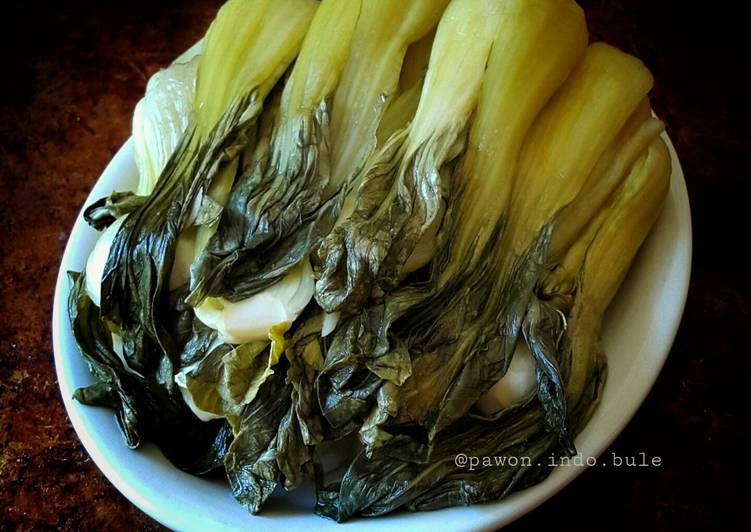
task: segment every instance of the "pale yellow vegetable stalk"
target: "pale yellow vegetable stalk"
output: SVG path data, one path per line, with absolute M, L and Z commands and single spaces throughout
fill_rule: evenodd
M 550 421 L 549 429 L 555 430 L 566 444 L 570 446 L 570 438 L 579 431 L 595 406 L 605 377 L 605 362 L 598 345 L 590 342 L 597 337 L 602 316 L 615 290 L 605 286 L 607 282 L 621 282 L 616 278 L 627 270 L 633 255 L 651 226 L 663 202 L 669 181 L 670 167 L 662 141 L 649 132 L 650 143 L 643 149 L 639 148 L 644 131 L 655 130 L 638 109 L 616 138 L 622 146 L 611 146 L 601 158 L 602 166 L 611 165 L 610 169 L 600 168 L 593 173 L 601 181 L 590 182 L 589 197 L 595 197 L 605 188 L 603 183 L 618 183 L 621 172 L 628 176 L 616 193 L 614 199 L 604 206 L 586 223 L 587 216 L 573 212 L 568 215 L 582 229 L 552 271 L 538 281 L 537 273 L 531 280 L 535 283 L 540 282 L 538 297 L 526 296 L 525 318 L 521 326 L 526 344 L 537 360 L 537 379 L 539 388 L 541 368 L 555 368 L 546 372 L 545 390 L 555 389 L 556 403 L 542 404 Z M 586 268 L 595 268 L 588 273 L 596 280 L 591 288 L 597 292 L 587 296 L 593 304 L 581 303 L 581 284 L 583 262 Z M 607 251 L 611 264 L 584 261 L 593 248 L 595 241 L 600 248 L 611 246 Z M 578 307 L 572 313 L 586 316 L 584 326 L 570 321 L 568 330 L 564 316 L 568 315 L 575 300 Z M 484 405 L 498 403 L 501 396 L 485 397 Z M 637 159 L 623 172 L 620 166 L 624 159 Z M 579 208 L 586 212 L 599 208 L 581 204 Z M 611 279 L 604 271 L 622 272 Z M 540 266 L 539 262 L 525 267 L 533 271 Z M 565 337 L 563 352 L 559 348 L 560 337 Z M 568 349 L 572 341 L 579 342 L 577 349 Z M 605 304 L 599 304 L 596 299 L 606 296 Z M 517 299 L 525 299 L 525 294 L 514 294 Z M 509 321 L 505 321 L 504 330 L 510 329 Z M 553 239 L 559 227 L 553 226 Z M 564 228 L 572 228 L 573 224 L 564 223 Z M 633 238 L 638 240 L 633 249 Z M 496 387 L 497 394 L 504 388 Z
M 487 58 L 500 14 L 500 3 L 489 0 L 453 0 L 441 18 L 432 47 L 429 64 L 415 117 L 406 130 L 395 132 L 374 157 L 368 160 L 368 168 L 364 170 L 352 217 L 326 238 L 318 250 L 323 265 L 316 288 L 317 302 L 328 312 L 341 310 L 354 311 L 362 306 L 376 283 L 387 289 L 394 286 L 405 271 L 420 267 L 432 254 L 431 250 L 420 261 L 408 261 L 424 235 L 435 233 L 443 215 L 446 176 L 440 175 L 444 165 L 453 159 L 463 148 L 467 123 L 476 104 Z M 389 227 L 388 233 L 380 230 Z
M 361 9 L 361 2 L 357 0 L 323 0 L 311 24 L 291 74 L 285 85 L 282 97 L 280 112 L 281 121 L 278 130 L 293 129 L 300 124 L 287 125 L 308 118 L 320 104 L 331 97 L 338 84 L 342 70 L 349 54 L 351 41 Z
M 168 160 L 175 150 L 190 120 L 195 88 L 195 80 L 198 60 L 194 57 L 185 62 L 176 62 L 165 69 L 158 71 L 149 79 L 144 97 L 138 102 L 134 111 L 132 123 L 132 132 L 135 161 L 139 171 L 139 177 L 136 193 L 140 195 L 150 195 Z
M 504 3 L 504 15 L 494 42 L 483 83 L 480 101 L 469 136 L 468 147 L 456 178 L 458 203 L 456 219 L 457 231 L 452 240 L 451 258 L 440 276 L 447 279 L 459 271 L 469 269 L 482 254 L 484 246 L 499 223 L 503 222 L 508 207 L 520 150 L 528 130 L 542 108 L 580 60 L 587 47 L 587 32 L 583 11 L 571 0 L 512 0 Z
M 332 177 L 328 192 L 336 190 L 359 171 L 376 144 L 376 132 L 384 112 L 396 93 L 403 61 L 409 45 L 423 38 L 437 23 L 446 5 L 449 0 L 369 0 L 363 2 L 361 14 L 356 27 L 351 50 L 334 97 L 331 120 L 332 144 Z
M 548 261 L 553 264 L 574 241 L 586 225 L 602 207 L 625 177 L 639 156 L 643 154 L 650 144 L 664 129 L 664 123 L 652 117 L 648 99 L 645 98 L 623 127 L 612 143 L 604 152 L 577 196 L 569 205 L 565 206 L 557 217 L 555 229 L 550 246 Z
M 198 138 L 205 138 L 228 107 L 246 95 L 251 94 L 244 117 L 249 118 L 256 116 L 262 107 L 265 97 L 296 56 L 318 5 L 315 0 L 229 0 L 219 11 L 204 39 L 204 53 L 200 56 L 196 84 L 196 92 L 193 106 Z M 221 206 L 225 203 L 236 171 L 236 159 L 222 168 L 209 189 L 208 195 Z M 215 224 L 200 228 L 197 246 L 201 248 L 215 229 Z
M 609 207 L 592 241 L 588 246 L 578 281 L 575 303 L 569 319 L 567 335 L 567 347 L 570 351 L 570 364 L 566 395 L 569 411 L 573 412 L 581 402 L 588 410 L 593 407 L 583 397 L 589 374 L 601 363 L 602 352 L 599 335 L 604 314 L 626 275 L 636 254 L 660 213 L 670 186 L 671 162 L 669 152 L 663 141 L 658 138 L 651 143 L 647 152 L 639 158 Z
M 580 269 L 589 246 L 602 223 L 608 215 L 608 206 L 606 205 L 590 221 L 584 230 L 568 248 L 560 259 L 550 267 L 550 272 L 545 275 L 541 285 L 541 292 L 543 297 L 551 301 L 562 312 L 567 313 L 571 310 L 576 288 L 577 275 Z
M 421 361 L 412 365 L 415 374 L 424 374 L 424 386 L 431 389 L 450 383 L 439 404 L 433 407 L 439 417 L 438 430 L 464 412 L 449 414 L 459 401 L 474 392 L 482 393 L 494 379 L 500 377 L 511 359 L 518 332 L 522 330 L 540 367 L 545 367 L 553 353 L 542 352 L 556 344 L 543 335 L 553 330 L 555 316 L 533 298 L 533 292 L 538 276 L 537 270 L 546 257 L 545 246 L 536 245 L 540 237 L 547 238 L 544 229 L 558 211 L 577 195 L 603 153 L 647 94 L 652 82 L 651 75 L 638 60 L 606 45 L 597 44 L 589 47 L 581 60 L 539 115 L 524 138 L 516 174 L 511 185 L 508 177 L 497 185 L 501 205 L 496 212 L 503 213 L 503 205 L 508 205 L 507 225 L 483 227 L 483 211 L 487 211 L 489 188 L 479 194 L 458 212 L 463 219 L 475 204 L 477 212 L 470 214 L 469 223 L 480 229 L 465 233 L 469 243 L 461 245 L 478 260 L 487 260 L 485 276 L 493 279 L 486 292 L 477 318 L 465 325 L 459 338 L 450 345 L 452 353 L 471 353 L 488 329 L 488 323 L 497 322 L 499 338 L 495 346 L 487 349 L 495 355 L 435 359 L 434 365 Z M 546 423 L 561 436 L 562 445 L 569 445 L 564 420 L 565 405 L 557 400 L 546 403 Z M 559 17 L 551 16 L 536 30 L 541 37 L 556 26 Z M 473 238 L 493 244 L 493 260 L 488 261 L 488 251 L 481 246 L 474 247 Z M 423 388 L 414 401 L 424 402 L 432 396 Z M 493 229 L 502 232 L 500 246 L 489 237 Z M 552 372 L 544 376 L 557 387 L 561 381 Z M 508 112 L 517 110 L 512 104 L 524 100 L 517 98 L 508 103 Z M 474 382 L 472 391 L 456 382 Z M 488 131 L 488 138 L 492 138 L 492 128 L 486 125 L 482 128 Z M 527 72 L 517 65 L 521 80 Z M 489 158 L 488 165 L 492 168 L 494 158 Z M 551 9 L 557 4 L 551 2 L 546 5 Z M 462 240 L 453 237 L 452 245 Z M 529 4 L 523 3 L 522 8 L 529 9 Z M 518 18 L 530 19 L 528 14 Z M 545 55 L 538 49 L 537 56 Z M 522 93 L 525 87 L 517 85 Z
M 251 102 L 257 106 L 261 105 L 265 96 L 298 53 L 318 4 L 316 0 L 230 0 L 222 6 L 204 38 L 204 53 L 200 56 L 194 105 L 195 118 L 200 126 L 200 134 L 204 136 L 209 133 L 228 106 L 242 96 L 252 92 Z
M 166 68 L 158 71 L 149 79 L 144 97 L 138 102 L 134 111 L 132 123 L 132 133 L 134 148 L 134 158 L 139 171 L 139 180 L 135 191 L 139 195 L 150 195 L 169 158 L 175 150 L 190 120 L 195 90 L 195 81 L 198 62 L 197 58 L 203 50 L 203 38 L 180 55 Z
M 424 78 L 420 78 L 395 98 L 384 113 L 376 131 L 377 146 L 383 145 L 393 134 L 409 125 L 415 114 L 418 105 Z M 355 188 L 346 197 L 336 224 L 336 228 L 346 221 L 351 215 L 354 209 L 357 195 Z M 366 161 L 365 167 L 369 166 Z
M 429 66 L 415 117 L 410 127 L 406 145 L 405 161 L 409 159 L 431 139 L 437 139 L 444 136 L 455 137 L 466 127 L 469 116 L 476 105 L 490 47 L 498 24 L 502 2 L 475 0 L 454 0 L 445 11 L 437 30 L 430 56 Z
M 652 117 L 649 101 L 646 97 L 631 115 L 614 140 L 601 156 L 576 198 L 562 209 L 556 218 L 555 229 L 552 235 L 547 260 L 548 268 L 552 271 L 543 279 L 542 292 L 546 297 L 558 297 L 561 309 L 567 311 L 573 296 L 576 275 L 581 265 L 588 246 L 607 211 L 605 205 L 630 171 L 637 159 L 644 154 L 653 140 L 664 128 L 664 123 Z
M 600 157 L 651 89 L 653 81 L 651 74 L 638 59 L 603 43 L 595 43 L 589 47 L 583 59 L 535 123 L 525 143 L 512 196 L 508 229 L 504 235 L 507 241 L 503 254 L 508 269 L 516 257 L 524 253 L 551 217 L 575 198 L 588 178 Z
M 134 152 L 139 172 L 138 195 L 150 195 L 170 158 L 188 129 L 190 129 L 190 145 L 183 146 L 184 152 L 174 164 L 184 167 L 176 173 L 189 173 L 192 156 L 204 142 L 222 114 L 229 106 L 250 95 L 243 118 L 250 119 L 258 113 L 265 95 L 294 58 L 318 3 L 314 0 L 229 0 L 219 11 L 206 36 L 177 58 L 171 66 L 150 78 L 145 97 L 137 105 L 133 119 Z M 192 226 L 204 195 L 202 190 L 193 201 L 192 212 L 177 241 L 174 264 L 170 273 L 169 288 L 174 289 L 188 281 L 190 265 L 194 257 L 197 228 Z M 211 188 L 215 200 L 221 201 L 225 196 L 236 168 L 236 159 L 220 168 Z M 201 228 L 201 242 L 205 242 L 212 229 Z

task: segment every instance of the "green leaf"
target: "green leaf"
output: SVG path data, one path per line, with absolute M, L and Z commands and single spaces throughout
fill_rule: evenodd
M 221 344 L 211 348 L 201 360 L 181 370 L 184 375 L 186 388 L 196 406 L 202 410 L 226 418 L 236 431 L 242 409 L 256 397 L 259 389 L 274 371 L 271 367 L 279 361 L 268 342 L 254 342 L 236 346 Z
M 413 369 L 409 354 L 402 346 L 397 344 L 393 349 L 389 333 L 391 325 L 422 296 L 414 289 L 408 289 L 378 304 L 367 307 L 358 314 L 347 319 L 339 325 L 326 351 L 324 363 L 316 383 L 318 400 L 329 424 L 336 428 L 341 428 L 353 423 L 357 417 L 367 415 L 375 392 L 384 379 L 400 386 L 409 378 Z
M 237 433 L 224 458 L 225 470 L 235 498 L 252 513 L 257 513 L 276 487 L 279 479 L 279 468 L 276 461 L 277 447 L 277 433 L 283 417 L 287 414 L 290 404 L 290 387 L 284 383 L 283 372 L 279 371 L 260 388 L 255 399 L 243 409 Z
M 392 439 L 368 455 L 364 450 L 357 456 L 344 474 L 340 483 L 328 486 L 319 491 L 316 513 L 342 522 L 356 515 L 377 516 L 399 509 L 426 510 L 498 500 L 532 483 L 542 480 L 550 471 L 549 456 L 556 456 L 557 438 L 544 429 L 540 413 L 528 402 L 492 418 L 470 417 L 464 418 L 443 435 L 427 458 L 423 449 L 411 438 L 402 435 Z M 456 462 L 458 453 L 471 457 L 501 457 L 506 460 L 501 464 L 480 465 L 470 471 L 467 463 Z
M 202 423 L 188 410 L 179 394 L 164 385 L 161 374 L 142 375 L 125 366 L 123 361 L 113 348 L 111 330 L 100 318 L 98 310 L 86 293 L 83 275 L 70 272 L 73 283 L 69 301 L 69 314 L 76 341 L 95 381 L 92 385 L 76 390 L 74 398 L 84 404 L 95 406 L 104 406 L 115 410 L 117 420 L 127 445 L 134 449 L 145 441 L 154 441 L 175 465 L 193 474 L 205 474 L 216 468 L 229 443 L 223 422 Z
M 523 328 L 524 337 L 536 362 L 536 377 L 539 401 L 544 413 L 545 426 L 547 430 L 558 435 L 561 448 L 565 454 L 575 454 L 573 442 L 568 429 L 567 411 L 564 386 L 559 366 L 557 361 L 560 341 L 565 329 L 565 318 L 561 312 L 552 305 L 533 298 L 528 309 Z
M 342 194 L 338 193 L 328 199 L 324 194 L 329 182 L 328 104 L 324 101 L 312 114 L 290 124 L 283 130 L 274 130 L 278 101 L 269 107 L 262 124 L 254 155 L 246 165 L 241 176 L 236 180 L 216 231 L 192 268 L 190 304 L 198 305 L 207 297 L 223 297 L 231 301 L 245 299 L 277 281 L 306 258 L 333 226 L 340 211 Z
M 234 151 L 247 142 L 245 134 L 250 122 L 239 123 L 240 115 L 254 103 L 252 99 L 237 102 L 224 116 L 205 143 L 199 143 L 192 130 L 187 131 L 176 151 L 170 159 L 154 191 L 143 205 L 129 214 L 118 231 L 112 244 L 102 280 L 101 310 L 104 317 L 117 325 L 121 332 L 128 364 L 141 373 L 149 372 L 157 365 L 165 363 L 163 357 L 174 359 L 178 353 L 178 347 L 165 325 L 168 302 L 168 281 L 174 258 L 177 236 L 184 227 L 190 214 L 192 204 L 197 194 L 208 187 L 221 164 L 234 157 Z
M 103 230 L 111 224 L 118 218 L 135 210 L 144 205 L 148 198 L 147 196 L 139 196 L 129 191 L 123 192 L 118 192 L 114 191 L 108 197 L 98 200 L 87 207 L 84 212 L 84 219 L 93 228 L 99 230 Z

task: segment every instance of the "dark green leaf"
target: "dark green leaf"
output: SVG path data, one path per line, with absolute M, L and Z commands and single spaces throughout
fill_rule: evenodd
M 300 119 L 283 120 L 278 115 L 278 97 L 265 114 L 255 152 L 234 185 L 217 231 L 192 269 L 190 303 L 197 306 L 207 296 L 223 297 L 231 301 L 243 300 L 272 284 L 306 258 L 333 226 L 341 207 L 341 191 L 330 198 L 325 197 L 330 177 L 329 146 L 329 105 L 323 101 L 311 115 Z
M 246 405 L 253 401 L 262 385 L 274 372 L 273 366 L 277 362 L 268 342 L 254 342 L 235 346 L 224 343 L 215 344 L 216 335 L 210 335 L 210 344 L 202 343 L 201 348 L 205 354 L 202 358 L 198 353 L 191 354 L 183 353 L 183 358 L 194 358 L 199 360 L 182 368 L 180 373 L 184 378 L 186 388 L 196 406 L 202 410 L 228 419 L 233 428 L 237 429 L 241 413 Z M 200 332 L 193 343 L 188 342 L 191 349 L 202 341 Z
M 371 454 L 370 458 L 364 451 L 358 455 L 345 473 L 339 485 L 328 487 L 319 494 L 316 512 L 341 522 L 355 515 L 376 516 L 402 508 L 412 510 L 432 509 L 461 504 L 469 504 L 498 499 L 521 487 L 520 481 L 528 474 L 543 476 L 549 473 L 548 463 L 544 458 L 554 451 L 555 438 L 545 431 L 538 411 L 527 405 L 496 419 L 475 420 L 471 419 L 462 420 L 437 443 L 427 462 L 405 459 L 409 455 L 420 456 L 424 453 L 414 447 L 414 439 L 397 436 Z M 473 457 L 514 457 L 515 461 L 507 461 L 503 466 L 478 467 L 475 471 L 457 464 L 456 457 L 460 453 Z M 533 467 L 522 467 L 521 457 L 529 457 Z
M 71 273 L 71 278 L 74 282 L 69 299 L 69 313 L 75 338 L 95 380 L 94 384 L 76 391 L 73 397 L 85 404 L 96 406 L 104 406 L 115 410 L 118 423 L 128 446 L 134 448 L 144 441 L 152 441 L 159 445 L 169 459 L 179 467 L 195 474 L 204 474 L 215 467 L 217 458 L 222 456 L 228 444 L 223 422 L 204 423 L 199 421 L 185 405 L 179 394 L 164 386 L 156 375 L 141 375 L 126 366 L 113 348 L 111 331 L 100 318 L 98 310 L 86 294 L 83 274 Z
M 243 409 L 238 431 L 224 459 L 225 469 L 235 498 L 252 513 L 257 513 L 277 486 L 280 471 L 276 461 L 278 440 L 277 436 L 280 424 L 290 408 L 290 386 L 285 384 L 282 371 L 277 371 L 260 389 L 255 399 Z
M 444 201 L 449 195 L 449 183 L 445 166 L 457 155 L 462 136 L 453 131 L 431 138 L 411 153 L 406 153 L 409 128 L 394 133 L 369 164 L 357 194 L 356 206 L 351 216 L 323 240 L 318 253 L 322 263 L 319 281 L 316 286 L 316 298 L 320 306 L 328 312 L 354 313 L 362 307 L 375 288 L 385 292 L 393 291 L 400 283 L 404 265 L 427 230 L 441 214 Z
M 556 308 L 551 305 L 532 298 L 524 321 L 523 328 L 524 337 L 536 362 L 536 377 L 539 401 L 544 413 L 545 426 L 547 430 L 558 435 L 561 448 L 565 454 L 576 454 L 568 429 L 568 424 L 564 385 L 561 376 L 557 360 L 560 340 L 564 332 L 565 324 L 565 318 Z
M 253 92 L 248 99 L 238 101 L 227 111 L 205 141 L 201 141 L 191 128 L 187 130 L 167 164 L 154 190 L 145 203 L 130 213 L 121 226 L 113 242 L 102 279 L 102 315 L 109 321 L 117 325 L 123 339 L 127 363 L 142 374 L 153 372 L 155 367 L 160 367 L 165 371 L 161 383 L 171 387 L 173 364 L 180 350 L 167 326 L 169 308 L 168 293 L 168 280 L 174 259 L 176 239 L 181 230 L 185 228 L 195 199 L 199 193 L 205 193 L 221 165 L 235 157 L 237 150 L 247 143 L 246 134 L 255 117 L 240 121 L 244 111 L 253 106 L 255 96 Z
M 122 192 L 115 191 L 107 197 L 99 200 L 93 203 L 84 210 L 84 218 L 89 225 L 95 229 L 102 230 L 112 224 L 116 219 L 141 207 L 146 203 L 148 196 L 139 196 L 130 191 Z

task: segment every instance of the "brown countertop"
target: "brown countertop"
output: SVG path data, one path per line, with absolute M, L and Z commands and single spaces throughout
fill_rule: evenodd
M 84 452 L 62 406 L 53 366 L 50 319 L 55 276 L 74 218 L 98 175 L 129 134 L 132 110 L 151 74 L 200 37 L 219 4 L 213 0 L 104 2 L 78 0 L 61 3 L 27 0 L 19 13 L 6 13 L 0 53 L 3 79 L 0 83 L 0 529 L 160 529 L 159 525 L 136 509 L 110 485 Z M 689 9 L 680 1 L 625 0 L 583 0 L 592 33 L 642 58 L 656 76 L 653 106 L 667 124 L 685 170 L 694 221 L 694 265 L 688 303 L 677 341 L 652 393 L 610 451 L 626 457 L 641 453 L 662 458 L 661 467 L 591 469 L 547 503 L 509 527 L 513 530 L 537 530 L 547 525 L 584 530 L 616 529 L 695 530 L 707 528 L 741 529 L 747 481 L 742 451 L 748 448 L 746 392 L 750 378 L 748 350 L 742 335 L 749 329 L 749 287 L 744 264 L 734 250 L 747 244 L 745 181 L 750 175 L 746 92 L 734 72 L 747 67 L 748 57 L 741 61 L 741 13 L 713 12 L 713 4 Z

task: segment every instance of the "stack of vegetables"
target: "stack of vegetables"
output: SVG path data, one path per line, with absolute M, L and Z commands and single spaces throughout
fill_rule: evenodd
M 374 516 L 398 509 L 420 510 L 495 500 L 546 477 L 550 467 L 524 467 L 523 459 L 469 471 L 455 465 L 454 455 L 526 457 L 532 461 L 575 453 L 574 440 L 597 406 L 607 369 L 599 338 L 602 317 L 659 213 L 669 188 L 670 160 L 647 98 L 653 78 L 638 60 L 603 43 L 589 44 L 583 12 L 572 0 L 228 0 L 201 41 L 152 78 L 133 118 L 134 150 L 140 178 L 136 192 L 114 192 L 85 210 L 86 221 L 103 232 L 81 273 L 74 273 L 69 312 L 77 341 L 95 380 L 75 393 L 79 402 L 113 408 L 129 447 L 154 441 L 177 466 L 198 476 L 224 470 L 237 500 L 255 514 L 279 485 L 291 490 L 308 478 L 317 483 L 317 513 L 341 521 L 356 515 Z M 322 448 L 347 449 L 348 436 L 356 448 L 339 473 L 322 470 Z

